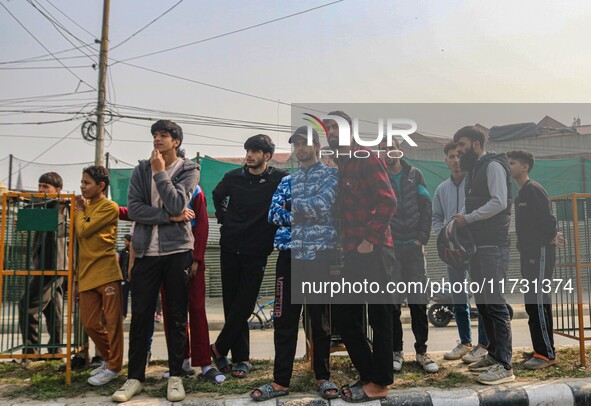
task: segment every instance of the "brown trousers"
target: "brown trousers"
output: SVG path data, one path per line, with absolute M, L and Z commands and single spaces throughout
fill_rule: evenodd
M 84 291 L 79 293 L 80 313 L 81 319 L 84 329 L 88 335 L 93 341 L 99 354 L 102 355 L 107 363 L 107 368 L 113 372 L 117 372 L 121 371 L 123 358 L 124 342 L 122 307 L 122 290 L 121 281 L 115 281 L 100 286 L 90 290 Z

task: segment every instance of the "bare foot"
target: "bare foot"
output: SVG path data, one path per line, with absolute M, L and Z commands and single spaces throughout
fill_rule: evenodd
M 388 388 L 387 386 L 379 385 L 369 382 L 371 383 L 364 384 L 363 387 L 364 392 L 370 397 L 386 397 L 388 393 Z
M 388 393 L 388 387 L 369 382 L 370 383 L 363 384 L 362 388 L 366 395 L 370 398 L 379 398 L 386 397 Z M 346 398 L 352 398 L 352 393 L 348 386 L 342 389 L 342 393 Z

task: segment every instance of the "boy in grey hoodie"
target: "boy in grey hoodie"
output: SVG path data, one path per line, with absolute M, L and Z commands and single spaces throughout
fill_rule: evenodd
M 460 213 L 464 207 L 465 195 L 465 174 L 460 167 L 460 161 L 455 142 L 450 142 L 444 146 L 445 161 L 451 172 L 450 177 L 441 183 L 436 189 L 432 203 L 433 207 L 432 228 L 437 236 L 447 223 L 452 219 L 453 215 Z M 488 340 L 481 318 L 478 322 L 478 345 L 473 347 L 470 320 L 470 306 L 467 292 L 452 293 L 453 309 L 460 340 L 452 350 L 444 354 L 444 360 L 457 360 L 461 358 L 464 363 L 470 364 L 478 361 L 487 355 Z M 447 266 L 449 284 L 462 283 L 467 277 L 467 269 L 457 269 Z
M 132 313 L 129 346 L 129 358 L 128 381 L 111 397 L 114 401 L 125 402 L 142 390 L 141 382 L 145 381 L 145 368 L 151 328 L 159 289 L 162 284 L 167 296 L 168 346 L 170 378 L 168 382 L 167 398 L 170 402 L 184 400 L 185 394 L 181 378 L 186 344 L 186 330 L 188 306 L 188 282 L 193 261 L 192 254 L 194 239 L 189 221 L 195 216 L 187 207 L 199 179 L 199 166 L 183 156 L 185 152 L 179 149 L 183 138 L 182 128 L 170 120 L 159 120 L 151 126 L 154 147 L 150 160 L 141 160 L 131 175 L 128 197 L 129 218 L 135 222 L 132 244 L 135 254 L 135 260 L 133 272 Z

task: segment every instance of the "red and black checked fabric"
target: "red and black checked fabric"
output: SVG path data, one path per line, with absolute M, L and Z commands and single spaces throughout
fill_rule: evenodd
M 344 253 L 354 250 L 364 239 L 375 245 L 383 245 L 393 247 L 393 243 L 389 223 L 396 210 L 397 200 L 386 172 L 386 166 L 382 159 L 370 153 L 368 158 L 342 157 L 336 160 L 339 167 L 339 179 L 338 216 L 341 224 L 341 241 Z M 353 151 L 360 150 L 368 150 L 364 148 L 357 148 Z

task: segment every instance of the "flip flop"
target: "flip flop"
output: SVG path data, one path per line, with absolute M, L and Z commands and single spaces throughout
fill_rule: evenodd
M 368 402 L 368 401 L 385 399 L 387 397 L 385 396 L 370 397 L 364 392 L 362 384 L 359 381 L 352 385 L 345 385 L 340 389 L 339 394 L 341 399 L 346 402 L 351 403 L 359 403 Z M 344 395 L 344 390 L 348 388 L 351 393 L 350 397 Z
M 198 377 L 209 382 L 218 385 L 222 383 L 216 380 L 216 377 L 220 376 L 224 376 L 219 370 L 215 368 L 211 368 L 204 374 L 199 374 Z
M 248 373 L 252 367 L 252 365 L 248 362 L 240 362 L 235 365 L 234 366 L 231 371 L 231 375 L 235 378 L 239 379 L 243 379 L 247 377 Z M 235 372 L 244 372 L 244 374 L 242 375 L 236 375 Z
M 222 356 L 218 358 L 216 356 L 214 351 L 213 350 L 213 345 L 211 345 L 210 348 L 211 356 L 218 370 L 224 373 L 228 373 L 231 371 L 232 363 L 226 356 Z
M 339 397 L 339 391 L 336 385 L 332 382 L 328 381 L 323 381 L 317 388 L 319 394 L 322 398 L 327 400 L 334 399 Z M 326 393 L 332 390 L 336 391 L 332 394 Z
M 271 399 L 282 396 L 288 395 L 290 390 L 276 390 L 273 386 L 269 383 L 261 386 L 250 393 L 250 397 L 255 401 L 263 401 Z M 255 393 L 258 390 L 261 394 L 260 396 L 256 396 Z

